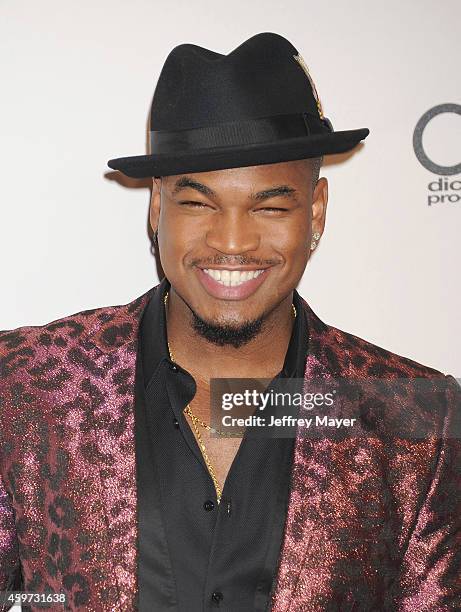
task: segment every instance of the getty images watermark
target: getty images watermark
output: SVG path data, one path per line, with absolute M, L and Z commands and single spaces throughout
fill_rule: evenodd
M 460 402 L 461 394 L 459 383 L 453 377 L 429 378 L 400 378 L 389 381 L 377 378 L 355 379 L 306 380 L 289 378 L 265 379 L 211 379 L 211 425 L 214 429 L 213 436 L 236 437 L 246 435 L 252 437 L 330 437 L 336 439 L 358 436 L 373 436 L 418 439 L 430 436 L 448 436 L 461 437 L 461 419 L 453 420 L 448 431 L 445 423 L 447 412 L 453 403 Z
M 223 415 L 221 419 L 222 425 L 230 427 L 235 425 L 240 426 L 280 427 L 297 425 L 302 427 L 321 426 L 333 426 L 338 428 L 344 426 L 353 426 L 356 419 L 328 417 L 328 415 L 315 415 L 315 417 L 296 417 L 291 414 L 283 414 L 279 411 L 269 409 L 302 407 L 307 411 L 323 407 L 327 408 L 333 406 L 336 390 L 329 392 L 302 393 L 278 392 L 273 389 L 267 392 L 260 392 L 255 389 L 246 389 L 243 393 L 237 392 L 222 393 L 221 405 L 222 411 L 230 411 L 237 407 L 256 408 L 259 413 L 250 415 L 245 418 L 233 416 L 229 414 Z

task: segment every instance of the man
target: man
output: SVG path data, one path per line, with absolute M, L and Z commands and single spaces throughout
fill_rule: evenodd
M 109 161 L 110 166 L 134 177 L 154 177 L 150 219 L 165 277 L 160 284 L 127 305 L 88 310 L 39 327 L 26 327 L 0 333 L 0 417 L 2 426 L 0 512 L 0 587 L 35 593 L 65 593 L 69 610 L 211 610 L 242 611 L 455 610 L 461 608 L 461 463 L 459 387 L 453 377 L 394 354 L 322 322 L 295 289 L 324 230 L 328 191 L 326 178 L 318 178 L 321 156 L 349 150 L 368 135 L 368 129 L 335 132 L 325 117 L 305 63 L 293 45 L 278 34 L 262 33 L 250 38 L 226 56 L 191 44 L 175 47 L 165 62 L 154 96 L 151 121 L 152 154 Z M 303 435 L 299 424 L 294 436 L 225 436 L 210 425 L 210 380 L 224 378 L 269 379 L 272 392 L 278 384 L 301 380 L 303 391 L 314 381 L 378 381 L 379 397 L 344 393 L 341 411 L 355 410 L 363 436 Z M 422 422 L 431 435 L 418 435 L 414 423 Z M 409 383 L 417 380 L 429 383 L 415 388 Z M 403 416 L 405 428 L 394 429 Z M 52 610 L 63 606 L 49 599 Z

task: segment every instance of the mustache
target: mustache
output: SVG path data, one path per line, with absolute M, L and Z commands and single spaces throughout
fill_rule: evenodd
M 247 266 L 253 265 L 258 266 L 274 265 L 282 262 L 281 261 L 272 259 L 259 259 L 237 256 L 231 258 L 224 256 L 216 256 L 212 258 L 196 258 L 190 261 L 192 266 L 207 267 L 211 267 L 214 265 Z

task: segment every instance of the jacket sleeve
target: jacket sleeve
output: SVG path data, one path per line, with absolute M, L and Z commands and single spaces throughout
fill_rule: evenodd
M 438 456 L 432 480 L 405 552 L 398 579 L 394 585 L 393 594 L 393 609 L 402 612 L 440 612 L 461 610 L 461 389 L 453 376 L 446 376 L 446 409 Z

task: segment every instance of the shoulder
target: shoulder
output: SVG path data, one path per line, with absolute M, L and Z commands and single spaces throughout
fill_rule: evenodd
M 23 326 L 13 329 L 0 331 L 0 358 L 7 358 L 11 352 L 22 352 L 22 354 L 26 354 L 28 348 L 49 347 L 55 346 L 61 348 L 65 347 L 69 342 L 79 337 L 92 327 L 99 317 L 104 314 L 107 308 L 102 308 L 87 310 L 72 314 L 52 321 L 43 325 L 37 326 Z
M 339 375 L 346 375 L 354 377 L 413 378 L 440 377 L 444 375 L 441 371 L 391 351 L 354 334 L 323 322 L 312 310 L 303 298 L 303 304 L 306 312 L 311 350 L 318 358 L 320 362 L 329 364 L 331 370 Z
M 331 350 L 342 354 L 343 366 L 341 375 L 365 381 L 365 385 L 361 388 L 366 399 L 363 405 L 366 425 L 385 439 L 393 438 L 398 441 L 397 448 L 402 449 L 401 439 L 411 448 L 419 445 L 426 446 L 425 450 L 421 455 L 420 474 L 432 472 L 433 466 L 429 459 L 431 455 L 441 457 L 441 450 L 445 444 L 448 448 L 446 456 L 461 467 L 461 388 L 460 381 L 452 375 L 393 352 L 355 335 L 332 326 L 326 326 Z
M 369 422 L 374 423 L 375 431 L 387 435 L 391 432 L 405 433 L 416 440 L 425 432 L 436 432 L 436 438 L 443 429 L 445 437 L 453 437 L 459 442 L 461 434 L 461 387 L 455 377 L 377 345 L 356 335 L 321 321 L 305 302 L 310 347 L 306 372 L 312 379 L 333 380 L 340 385 L 345 384 L 341 390 L 347 398 L 350 389 L 358 389 L 368 400 L 362 403 Z M 354 381 L 358 381 L 358 387 L 354 387 Z M 383 420 L 383 410 L 386 416 Z
M 132 330 L 144 304 L 153 290 L 149 289 L 146 293 L 125 304 L 99 307 L 85 310 L 65 316 L 40 326 L 24 326 L 9 330 L 0 331 L 0 380 L 3 380 L 16 371 L 55 359 L 60 358 L 79 347 L 85 347 L 93 337 L 97 337 L 102 334 L 108 345 L 120 334 L 126 336 L 128 332 L 128 327 Z
M 410 377 L 434 377 L 445 376 L 442 372 L 434 368 L 396 353 L 349 332 L 337 328 L 329 325 L 331 339 L 345 354 L 350 363 L 350 368 L 369 376 Z

